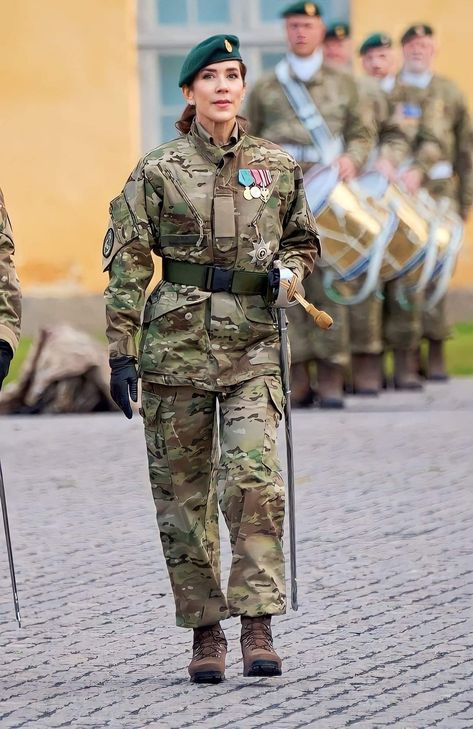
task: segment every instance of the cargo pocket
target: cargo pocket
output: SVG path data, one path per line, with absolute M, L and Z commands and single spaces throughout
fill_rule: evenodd
M 198 367 L 207 366 L 208 336 L 205 326 L 205 300 L 210 297 L 210 293 L 202 292 L 194 288 L 187 287 L 187 292 L 183 294 L 171 289 L 160 289 L 156 299 L 151 297 L 145 307 L 139 351 L 139 360 L 140 372 L 158 372 L 189 376 L 191 362 Z
M 262 461 L 264 465 L 272 471 L 281 472 L 281 464 L 279 458 L 277 446 L 277 429 L 284 412 L 284 398 L 281 380 L 277 377 L 268 376 L 264 378 L 268 393 L 265 423 L 265 428 Z
M 237 296 L 244 315 L 249 324 L 250 329 L 264 336 L 274 336 L 277 332 L 277 325 L 276 316 L 274 310 L 268 306 L 264 299 L 261 295 L 240 295 Z
M 142 389 L 142 402 L 141 411 L 143 416 L 145 437 L 148 459 L 150 481 L 154 492 L 154 487 L 159 487 L 160 494 L 160 498 L 171 498 L 170 487 L 171 481 L 163 428 L 162 425 L 162 398 L 157 394 L 146 389 Z

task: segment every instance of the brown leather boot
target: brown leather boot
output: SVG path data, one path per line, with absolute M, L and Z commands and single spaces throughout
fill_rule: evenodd
M 225 661 L 227 650 L 227 642 L 221 626 L 218 623 L 210 626 L 205 626 L 194 629 L 193 652 L 193 656 L 188 668 L 191 682 L 200 683 L 218 683 L 224 680 L 225 665 Z
M 313 404 L 313 393 L 310 384 L 310 377 L 308 367 L 308 363 L 301 363 L 293 364 L 290 369 L 291 404 L 292 407 L 307 407 Z
M 323 360 L 317 360 L 318 401 L 321 408 L 330 409 L 340 409 L 344 407 L 343 394 L 344 374 L 342 366 L 335 365 Z
M 246 617 L 242 616 L 241 620 L 242 624 L 241 637 L 240 639 L 243 659 L 243 676 L 278 676 L 282 674 L 282 662 L 280 658 L 274 650 L 271 628 L 271 616 L 267 615 L 259 617 Z
M 352 370 L 353 394 L 365 396 L 377 396 L 381 390 L 382 384 L 381 355 L 373 354 L 352 354 Z
M 433 340 L 429 339 L 428 342 L 429 347 L 428 351 L 427 372 L 427 379 L 430 380 L 440 382 L 446 382 L 449 378 L 446 369 L 444 355 L 444 344 L 443 340 Z
M 412 350 L 403 350 L 393 349 L 394 361 L 394 385 L 395 389 L 413 391 L 420 390 L 424 387 L 418 372 L 418 359 L 416 351 Z

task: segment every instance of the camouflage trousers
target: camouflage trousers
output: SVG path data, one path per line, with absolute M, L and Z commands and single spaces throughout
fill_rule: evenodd
M 277 427 L 282 416 L 283 398 L 280 379 L 272 376 L 254 378 L 219 392 L 204 391 L 187 386 L 168 386 L 143 381 L 142 404 L 150 477 L 162 545 L 175 599 L 177 626 L 192 628 L 211 624 L 234 615 L 283 614 L 286 607 L 284 558 L 282 544 L 284 512 L 284 487 L 277 451 Z M 218 501 L 230 534 L 232 561 L 226 595 L 221 587 Z
M 331 364 L 346 367 L 350 360 L 349 335 L 349 314 L 347 306 L 333 302 L 325 293 L 322 281 L 322 273 L 319 268 L 315 267 L 311 275 L 303 281 L 307 299 L 318 308 L 324 310 L 332 317 L 334 322 L 331 328 L 327 330 L 322 330 L 315 326 L 312 319 L 301 306 L 295 306 L 287 309 L 287 314 L 289 325 L 288 329 L 291 348 L 291 364 L 309 363 L 315 360 L 322 360 Z
M 373 293 L 360 303 L 351 305 L 348 308 L 349 313 L 350 341 L 350 350 L 352 354 L 372 354 L 377 355 L 382 353 L 383 349 L 382 324 L 382 319 L 383 303 L 381 298 L 377 293 Z M 359 284 L 356 285 L 355 292 Z
M 423 309 L 424 297 L 423 293 L 410 294 L 405 302 L 400 303 L 397 293 L 398 282 L 390 281 L 384 285 L 384 303 L 374 294 L 360 304 L 350 307 L 350 340 L 352 353 L 380 353 L 383 349 L 414 350 L 418 348 L 422 338 L 441 340 L 448 338 L 450 334 L 445 315 L 445 299 L 441 300 L 430 312 Z

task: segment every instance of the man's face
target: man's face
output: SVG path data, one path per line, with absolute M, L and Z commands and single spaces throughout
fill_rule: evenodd
M 310 17 L 302 14 L 298 15 L 293 15 L 286 18 L 286 31 L 289 48 L 295 55 L 303 57 L 308 57 L 321 46 L 325 33 L 325 26 L 322 20 L 319 16 Z
M 366 74 L 377 79 L 382 79 L 384 78 L 394 71 L 394 53 L 392 48 L 378 47 L 380 48 L 372 48 L 362 55 L 361 60 L 363 68 Z
M 402 48 L 404 59 L 404 66 L 406 70 L 415 73 L 422 73 L 431 69 L 435 53 L 435 44 L 432 36 L 422 36 L 420 37 L 414 37 L 404 44 Z
M 330 37 L 324 41 L 324 57 L 327 62 L 332 65 L 347 66 L 350 64 L 352 54 L 351 51 L 351 42 L 350 38 L 334 38 Z

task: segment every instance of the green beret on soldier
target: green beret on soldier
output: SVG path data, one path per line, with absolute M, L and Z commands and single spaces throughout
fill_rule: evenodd
M 242 61 L 239 48 L 239 39 L 233 35 L 214 35 L 201 42 L 191 49 L 184 62 L 181 70 L 178 83 L 181 88 L 190 84 L 198 72 L 206 65 L 223 61 L 235 60 Z
M 334 22 L 328 25 L 325 37 L 325 40 L 332 38 L 336 40 L 343 40 L 350 37 L 350 25 L 346 22 Z
M 280 14 L 280 18 L 281 17 L 285 18 L 291 15 L 306 15 L 310 17 L 314 17 L 319 16 L 320 18 L 322 14 L 319 7 L 316 3 L 308 2 L 295 2 L 286 7 Z
M 434 35 L 433 29 L 430 25 L 426 24 L 417 24 L 409 27 L 404 33 L 401 38 L 401 44 L 403 45 L 415 38 L 419 38 L 428 36 L 430 37 Z
M 361 45 L 359 49 L 359 53 L 362 57 L 370 50 L 376 48 L 392 48 L 392 40 L 390 36 L 384 33 L 373 33 L 366 38 Z

